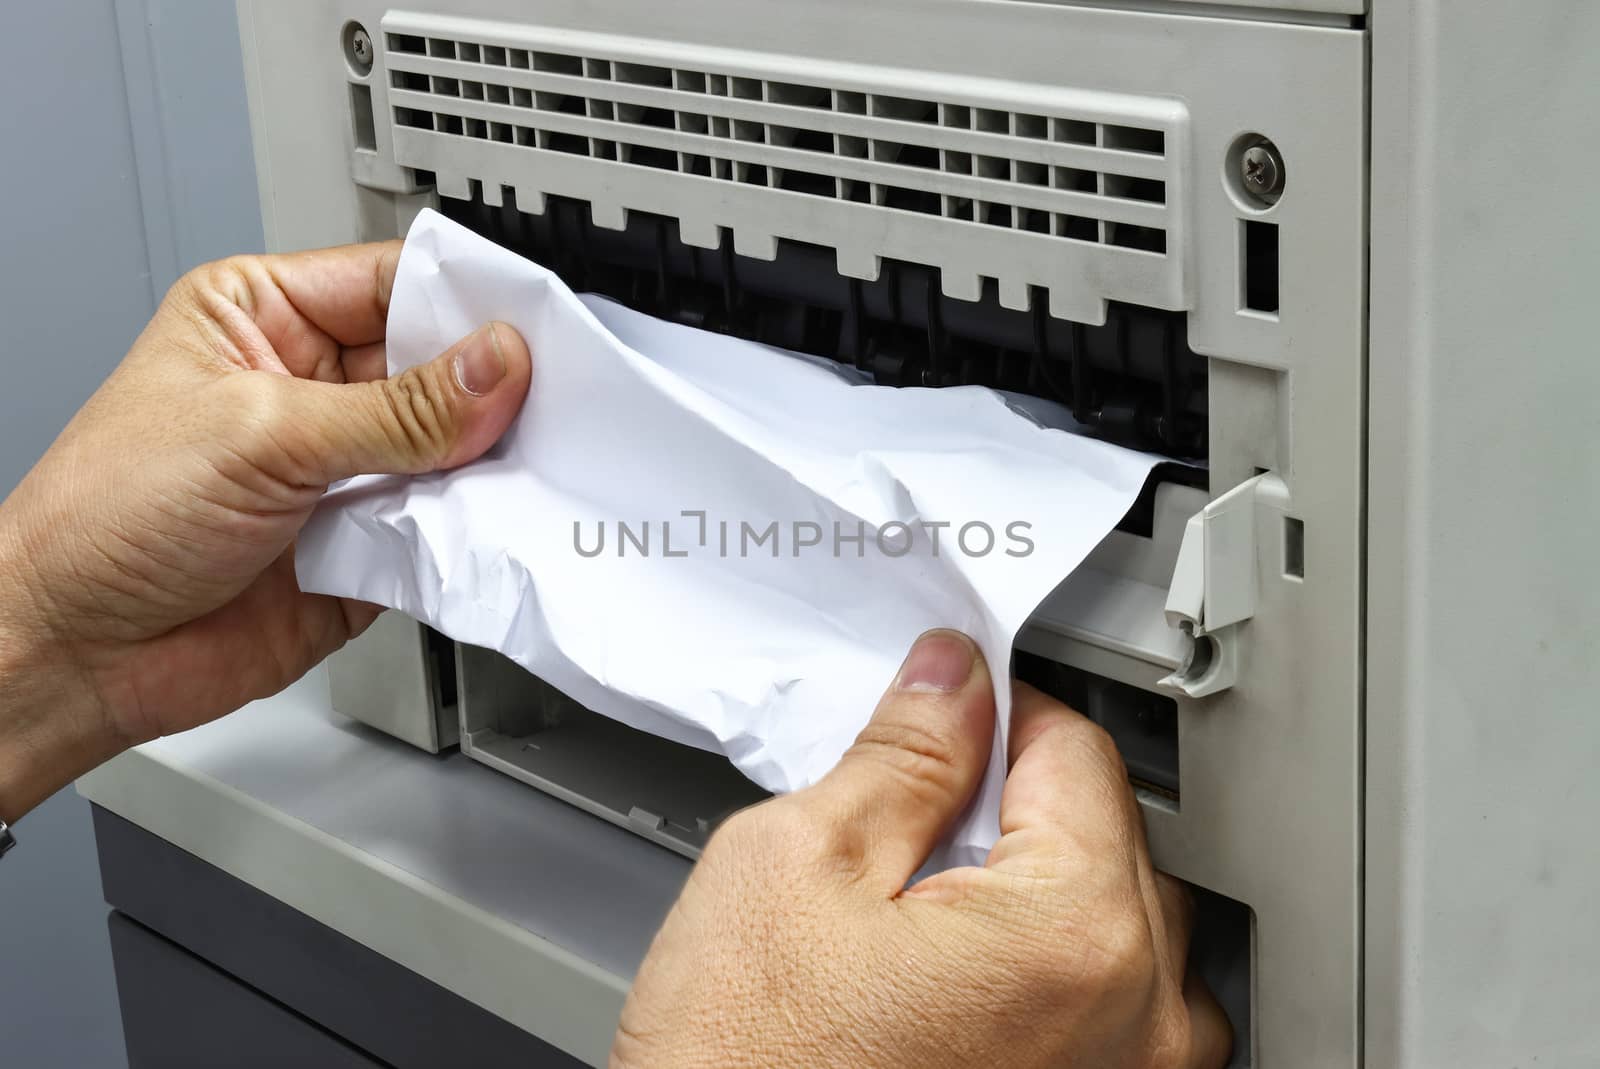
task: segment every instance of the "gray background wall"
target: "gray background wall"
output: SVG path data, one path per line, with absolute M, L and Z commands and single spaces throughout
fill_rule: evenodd
M 122 355 L 171 281 L 192 265 L 229 253 L 260 249 L 261 230 L 233 4 L 222 0 L 75 0 L 9 5 L 0 45 L 0 403 L 0 493 L 8 493 Z M 19 847 L 0 864 L 0 1052 L 10 1066 L 126 1066 L 87 804 L 68 788 L 18 823 Z

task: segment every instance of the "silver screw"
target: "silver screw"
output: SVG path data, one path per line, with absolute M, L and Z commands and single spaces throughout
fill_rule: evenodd
M 371 63 L 373 58 L 373 47 L 371 39 L 367 31 L 363 28 L 357 27 L 352 34 L 351 47 L 354 56 L 360 64 L 367 65 Z
M 1254 196 L 1264 199 L 1273 199 L 1281 193 L 1284 183 L 1284 167 L 1282 158 L 1275 146 L 1267 141 L 1249 147 L 1242 155 L 1240 164 L 1242 181 L 1246 190 Z

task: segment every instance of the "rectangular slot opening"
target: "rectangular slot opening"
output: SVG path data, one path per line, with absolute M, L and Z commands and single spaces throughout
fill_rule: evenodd
M 1163 155 L 1165 150 L 1164 131 L 1113 125 L 1104 125 L 1103 130 L 1103 143 L 1104 147 L 1153 155 Z
M 951 104 L 940 104 L 940 120 L 942 125 L 953 128 L 966 129 L 971 127 L 971 110 L 968 106 Z
M 981 108 L 976 110 L 974 128 L 979 131 L 997 133 L 1010 133 L 1010 116 L 1007 112 Z
M 1107 244 L 1153 253 L 1165 254 L 1167 247 L 1166 241 L 1167 237 L 1165 230 L 1124 223 L 1113 223 L 1107 222 Z
M 618 62 L 613 65 L 613 79 L 620 83 L 669 88 L 673 85 L 673 75 L 671 69 L 650 65 Z
M 1150 203 L 1161 204 L 1165 203 L 1165 183 L 1161 180 L 1145 178 L 1138 178 L 1112 174 L 1106 174 L 1104 192 L 1107 196 Z
M 532 56 L 532 68 L 537 71 L 580 77 L 584 74 L 582 60 L 578 57 L 556 53 L 534 52 Z
M 351 83 L 350 88 L 350 109 L 355 148 L 359 150 L 376 151 L 375 124 L 371 88 L 366 85 Z
M 1303 579 L 1305 574 L 1304 561 L 1304 520 L 1292 517 L 1284 517 L 1283 573 L 1286 578 Z
M 1192 883 L 1187 885 L 1192 893 L 1194 908 L 1188 966 L 1204 979 L 1227 1015 L 1234 1034 L 1233 1054 L 1226 1069 L 1251 1069 L 1253 1041 L 1253 981 L 1255 929 L 1255 913 L 1247 904 Z
M 1053 118 L 1051 122 L 1051 135 L 1053 140 L 1064 143 L 1084 145 L 1094 145 L 1096 141 L 1096 125 L 1091 122 L 1058 118 Z
M 616 104 L 616 120 L 622 123 L 666 129 L 674 129 L 674 114 L 670 109 L 649 106 L 630 104 Z
M 1053 184 L 1055 188 L 1077 192 L 1096 193 L 1098 188 L 1096 172 L 1063 166 L 1055 166 L 1053 170 Z
M 877 94 L 872 94 L 869 103 L 869 113 L 875 116 L 903 121 L 921 123 L 934 123 L 938 121 L 938 112 L 937 105 L 930 101 L 920 100 Z
M 1016 208 L 1016 216 L 1018 229 L 1044 234 L 1051 234 L 1051 222 L 1049 213 L 1034 209 Z
M 1019 679 L 1060 700 L 1104 728 L 1116 742 L 1134 786 L 1176 808 L 1180 800 L 1180 766 L 1177 702 L 1172 698 L 1135 687 L 1021 650 L 1014 654 L 1013 673 Z
M 737 810 L 765 799 L 768 795 L 721 756 L 651 736 L 594 713 L 495 652 L 460 645 L 458 684 L 464 747 L 471 757 L 687 856 L 696 857 L 716 825 Z
M 1017 136 L 1038 139 L 1044 139 L 1048 137 L 1049 129 L 1049 123 L 1046 117 L 1020 113 L 1013 116 L 1014 132 Z
M 832 95 L 829 90 L 820 87 L 775 81 L 768 83 L 768 100 L 773 103 L 826 110 L 832 108 Z
M 1084 242 L 1099 243 L 1099 226 L 1097 220 L 1086 217 L 1057 214 L 1054 223 L 1054 233 L 1058 236 Z
M 430 80 L 427 75 L 415 72 L 405 71 L 392 71 L 391 76 L 391 83 L 394 88 L 410 91 L 426 93 L 430 91 Z
M 395 121 L 399 125 L 411 128 L 424 129 L 433 129 L 433 114 L 429 111 L 400 107 L 396 107 L 395 112 Z
M 1243 223 L 1242 251 L 1243 267 L 1242 276 L 1242 307 L 1247 310 L 1276 316 L 1280 309 L 1279 234 L 1277 224 L 1246 219 Z
M 1040 186 L 1048 186 L 1050 181 L 1049 168 L 1044 164 L 1019 160 L 1014 162 L 1014 173 L 1015 181 L 1024 184 Z

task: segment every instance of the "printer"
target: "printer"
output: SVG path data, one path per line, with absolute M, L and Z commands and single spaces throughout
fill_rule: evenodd
M 1017 643 L 1012 671 L 1103 724 L 1120 746 L 1143 809 L 1155 862 L 1197 890 L 1196 957 L 1233 1019 L 1237 1066 L 1355 1066 L 1362 1061 L 1363 776 L 1368 305 L 1369 30 L 1363 0 L 1024 2 L 1020 0 L 685 0 L 420 0 L 402 7 L 371 0 L 240 0 L 246 74 L 268 245 L 289 248 L 398 237 L 425 206 L 553 269 L 570 285 L 668 320 L 848 362 L 888 385 L 985 385 L 1059 401 L 1100 436 L 1164 456 L 1136 507 L 1035 614 Z M 722 758 L 639 734 L 590 712 L 496 654 L 465 647 L 392 612 L 330 663 L 335 709 L 433 752 L 449 747 L 691 857 L 726 814 L 762 796 Z

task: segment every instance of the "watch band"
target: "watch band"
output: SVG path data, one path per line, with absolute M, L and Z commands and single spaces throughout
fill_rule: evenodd
M 0 820 L 0 857 L 3 857 L 15 844 L 15 838 L 9 827 L 4 820 Z

